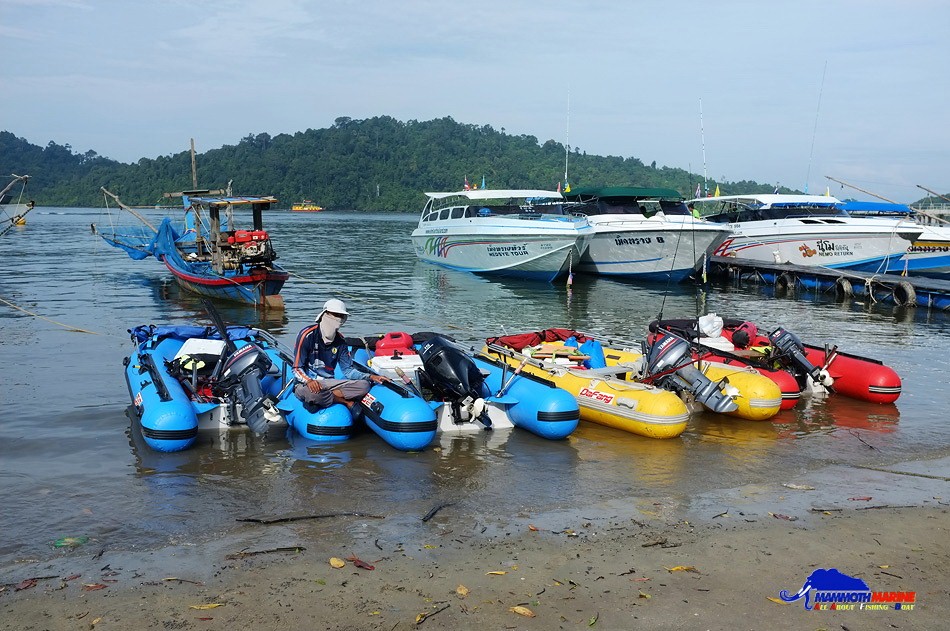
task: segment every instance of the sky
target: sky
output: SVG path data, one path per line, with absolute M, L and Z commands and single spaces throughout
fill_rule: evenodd
M 249 134 L 281 134 L 330 127 L 338 117 L 361 119 L 387 115 L 402 121 L 443 118 L 558 142 L 591 154 L 640 158 L 644 163 L 686 169 L 713 182 L 749 180 L 834 196 L 911 202 L 927 195 L 918 185 L 943 193 L 950 191 L 950 127 L 947 123 L 950 4 L 944 0 L 651 1 L 483 0 L 479 2 L 348 0 L 0 0 L 0 128 L 41 147 L 51 142 L 128 163 L 187 150 L 193 137 L 198 153 L 236 143 Z M 548 187 L 564 177 L 560 172 L 549 182 L 524 182 L 525 187 Z

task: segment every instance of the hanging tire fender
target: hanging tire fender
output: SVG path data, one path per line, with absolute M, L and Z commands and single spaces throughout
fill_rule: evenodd
M 835 296 L 839 298 L 848 298 L 854 296 L 854 290 L 851 282 L 848 278 L 840 277 L 835 281 Z
M 783 272 L 776 277 L 774 285 L 776 292 L 787 292 L 793 290 L 795 285 L 795 279 L 793 275 L 787 272 Z
M 900 281 L 893 288 L 892 295 L 894 302 L 899 306 L 916 306 L 916 293 L 915 289 L 911 283 L 906 281 Z

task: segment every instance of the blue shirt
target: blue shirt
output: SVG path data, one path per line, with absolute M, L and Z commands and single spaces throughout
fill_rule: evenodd
M 294 374 L 298 381 L 305 382 L 310 379 L 317 378 L 334 378 L 334 368 L 339 368 L 345 379 L 369 379 L 369 375 L 356 367 L 344 337 L 337 332 L 332 342 L 325 343 L 319 329 L 319 324 L 314 324 L 303 329 L 298 335 L 295 346 L 294 361 Z

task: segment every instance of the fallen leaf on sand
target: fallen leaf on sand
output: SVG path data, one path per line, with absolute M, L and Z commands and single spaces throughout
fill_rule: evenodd
M 779 598 L 771 597 L 767 597 L 768 600 L 778 604 L 786 605 L 790 603 L 784 601 Z
M 93 584 L 82 584 L 82 591 L 94 591 L 104 589 L 108 586 L 101 583 L 95 583 Z
M 887 565 L 879 565 L 878 567 L 881 569 L 887 569 L 891 566 Z
M 593 627 L 595 625 L 599 618 L 599 613 L 597 613 L 589 619 L 588 624 L 589 627 Z
M 62 579 L 65 581 L 69 581 L 74 580 L 81 577 L 81 574 L 73 574 Z
M 681 571 L 686 571 L 696 573 L 700 572 L 693 566 L 675 566 L 671 568 L 663 566 L 664 568 L 670 572 Z
M 503 575 L 507 574 L 507 571 L 490 571 L 485 574 L 487 575 Z
M 513 606 L 509 608 L 509 611 L 525 617 L 533 618 L 537 615 L 533 611 L 526 607 L 518 605 L 519 606 Z
M 529 530 L 535 532 L 539 531 L 539 529 L 535 526 L 531 524 L 529 524 L 528 527 Z
M 468 588 L 460 584 L 455 591 L 456 595 L 461 598 L 465 598 L 470 592 Z
M 634 582 L 645 582 L 650 580 L 650 578 L 648 577 L 642 577 L 638 578 L 631 578 L 630 580 Z
M 37 579 L 33 578 L 25 579 L 19 583 L 15 584 L 15 590 L 18 591 L 34 587 L 37 583 Z
M 336 557 L 329 558 L 329 563 L 331 567 L 338 569 L 345 567 L 346 563 L 343 560 Z
M 223 606 L 221 603 L 205 603 L 207 604 L 190 605 L 189 608 L 197 610 L 207 610 L 217 608 Z
M 815 490 L 815 487 L 802 484 L 786 483 L 781 486 L 791 489 L 798 490 Z
M 848 497 L 849 501 L 868 501 L 872 500 L 872 497 L 868 496 L 858 496 L 849 498 Z
M 346 559 L 350 561 L 357 567 L 368 570 L 374 570 L 375 568 L 374 566 L 365 562 L 358 558 L 354 554 Z
M 790 521 L 795 521 L 799 518 L 795 516 L 790 516 L 782 514 L 769 512 L 768 514 L 773 517 L 779 519 Z
M 646 593 L 641 590 L 638 590 L 639 594 L 638 595 L 639 598 L 646 599 L 650 599 L 652 596 Z
M 98 617 L 94 619 L 93 619 L 91 623 L 90 622 L 91 626 L 94 626 L 99 623 L 102 619 L 102 617 Z

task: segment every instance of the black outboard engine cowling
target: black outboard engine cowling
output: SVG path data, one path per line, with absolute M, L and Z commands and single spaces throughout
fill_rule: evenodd
M 272 412 L 273 403 L 262 391 L 261 380 L 273 364 L 263 349 L 250 342 L 227 357 L 220 374 L 219 387 L 226 391 L 230 400 L 242 406 L 241 415 L 252 431 L 259 435 L 266 432 L 268 421 L 267 415 Z
M 423 344 L 419 353 L 423 363 L 423 369 L 420 373 L 421 383 L 438 398 L 447 401 L 451 406 L 456 424 L 471 420 L 478 420 L 489 427 L 491 422 L 484 410 L 484 399 L 489 393 L 482 374 L 474 362 L 465 351 L 441 336 L 434 336 Z
M 819 384 L 830 387 L 833 381 L 828 374 L 819 367 L 815 366 L 806 358 L 803 345 L 798 336 L 780 327 L 769 334 L 769 339 L 778 356 L 787 361 L 782 363 L 790 363 L 795 372 L 795 376 L 799 378 L 800 384 L 804 387 L 803 376 L 807 375 Z
M 695 400 L 711 411 L 725 413 L 737 410 L 738 406 L 732 398 L 721 391 L 720 384 L 714 383 L 693 365 L 691 348 L 689 342 L 667 331 L 659 331 L 652 345 L 646 352 L 646 372 L 648 377 L 654 377 L 653 382 L 662 387 L 669 388 L 678 393 L 685 391 L 691 393 Z

